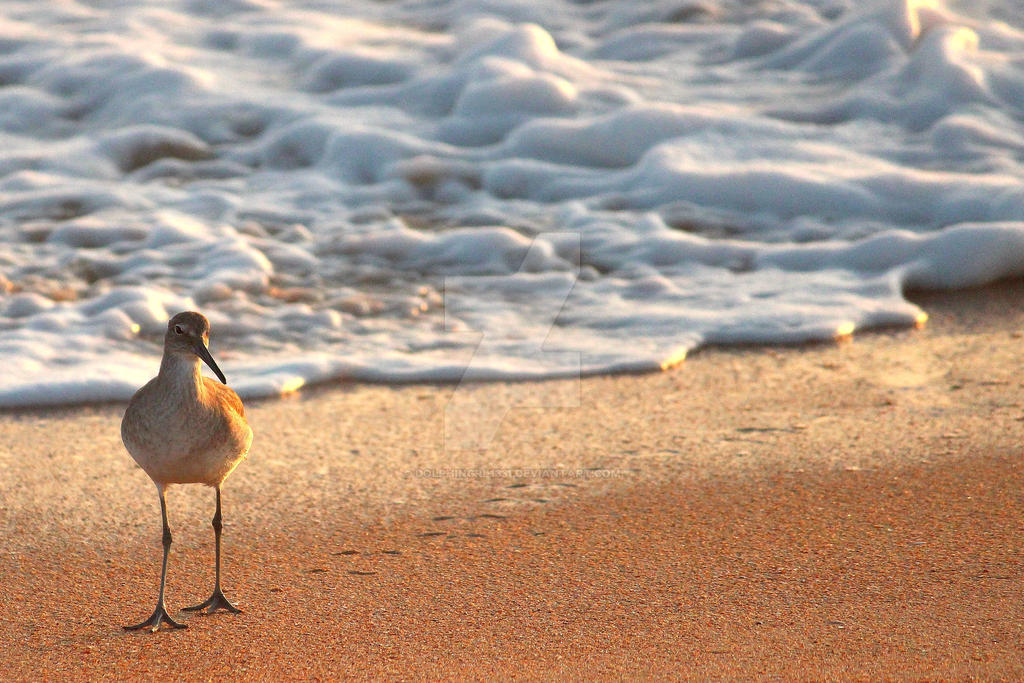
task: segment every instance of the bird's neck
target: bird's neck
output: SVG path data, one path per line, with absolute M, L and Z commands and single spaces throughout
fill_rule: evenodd
M 175 390 L 182 395 L 197 397 L 203 392 L 204 387 L 201 369 L 201 360 L 195 356 L 186 356 L 173 353 L 165 353 L 162 359 L 158 377 L 163 382 L 173 385 Z

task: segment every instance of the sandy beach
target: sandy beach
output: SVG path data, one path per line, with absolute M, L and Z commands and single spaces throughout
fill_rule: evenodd
M 1022 587 L 1024 390 L 1021 378 L 1024 284 L 1012 283 L 980 290 L 914 298 L 932 317 L 923 329 L 857 334 L 852 340 L 812 347 L 706 350 L 666 373 L 547 382 L 440 386 L 335 385 L 248 407 L 256 438 L 251 456 L 225 484 L 225 591 L 245 613 L 189 616 L 178 609 L 206 598 L 213 583 L 212 489 L 173 487 L 168 498 L 174 542 L 168 577 L 168 607 L 190 625 L 184 632 L 126 633 L 120 627 L 148 617 L 156 597 L 160 555 L 159 511 L 154 487 L 119 443 L 120 405 L 8 412 L 0 416 L 0 526 L 0 669 L 5 680 L 134 680 L 173 676 L 218 680 L 663 678 L 729 680 L 1020 679 L 1024 674 L 1024 603 Z

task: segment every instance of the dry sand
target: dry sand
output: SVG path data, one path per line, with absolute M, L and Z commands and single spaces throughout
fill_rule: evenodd
M 709 679 L 1021 679 L 1024 675 L 1024 602 L 1022 588 L 1024 386 L 1019 375 L 1024 325 L 1024 284 L 1014 284 L 919 299 L 933 317 L 925 329 L 864 335 L 850 342 L 812 347 L 702 351 L 672 372 L 555 382 L 466 386 L 339 386 L 249 406 L 256 439 L 252 455 L 225 484 L 225 589 L 246 613 L 188 616 L 188 630 L 125 633 L 120 626 L 148 617 L 155 601 L 160 558 L 159 513 L 154 487 L 119 444 L 120 405 L 0 414 L 0 679 L 17 680 L 201 678 L 262 680 L 360 678 L 578 679 L 631 677 Z M 194 486 L 172 488 L 168 503 L 175 537 L 167 580 L 171 613 L 206 597 L 212 587 L 212 490 Z

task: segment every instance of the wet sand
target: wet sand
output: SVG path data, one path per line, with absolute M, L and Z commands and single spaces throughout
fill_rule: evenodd
M 225 590 L 245 614 L 181 615 L 189 630 L 126 634 L 120 627 L 147 617 L 155 602 L 160 558 L 159 511 L 154 487 L 123 450 L 118 431 L 122 405 L 0 414 L 0 669 L 8 680 L 151 679 L 157 676 L 247 679 L 423 678 L 518 679 L 661 677 L 700 679 L 1019 679 L 1024 676 L 1024 602 L 1022 590 L 1024 388 L 1021 378 L 1024 284 L 1013 283 L 976 291 L 918 298 L 932 317 L 925 329 L 858 335 L 851 341 L 808 348 L 705 350 L 668 373 L 541 383 L 387 387 L 343 384 L 249 407 L 256 438 L 252 455 L 225 484 Z M 172 612 L 206 598 L 213 586 L 212 489 L 172 487 L 168 505 L 174 536 L 166 596 Z

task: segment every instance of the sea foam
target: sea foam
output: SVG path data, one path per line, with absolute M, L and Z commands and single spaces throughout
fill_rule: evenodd
M 903 296 L 909 289 L 956 289 L 1024 275 L 1024 14 L 1009 0 L 972 4 L 930 0 L 610 3 L 407 0 L 392 2 L 179 2 L 110 7 L 7 1 L 0 9 L 0 302 L 0 406 L 125 399 L 156 371 L 165 321 L 178 310 L 200 309 L 213 321 L 213 350 L 232 385 L 245 396 L 268 396 L 329 380 L 442 381 L 542 378 L 666 368 L 702 345 L 794 343 L 830 339 L 870 327 L 920 325 L 926 314 Z

